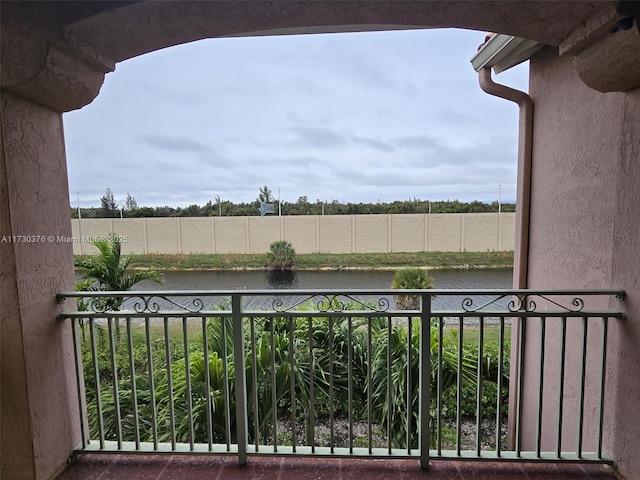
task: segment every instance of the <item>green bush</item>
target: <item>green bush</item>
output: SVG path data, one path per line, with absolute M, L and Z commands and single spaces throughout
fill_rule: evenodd
M 267 254 L 267 266 L 272 270 L 291 270 L 295 265 L 295 251 L 292 245 L 288 242 L 283 240 L 284 241 L 275 241 L 270 246 L 270 250 Z
M 482 391 L 482 418 L 495 418 L 497 413 L 498 385 L 499 346 L 497 340 L 490 340 L 483 343 L 482 377 L 481 381 Z M 477 384 L 466 384 L 462 386 L 461 418 L 471 419 L 476 418 L 477 406 Z M 441 404 L 443 418 L 447 420 L 455 420 L 457 416 L 457 386 L 443 393 Z M 508 394 L 510 361 L 508 347 L 503 359 L 502 398 L 502 417 L 506 417 L 508 410 Z M 477 368 L 478 348 L 476 344 L 467 346 L 469 353 L 474 359 L 474 368 Z
M 426 270 L 418 268 L 404 268 L 396 271 L 391 287 L 394 289 L 429 289 L 433 287 L 433 278 L 428 275 Z M 400 309 L 406 309 L 415 310 L 419 308 L 420 304 L 420 297 L 413 295 L 395 295 L 396 306 Z

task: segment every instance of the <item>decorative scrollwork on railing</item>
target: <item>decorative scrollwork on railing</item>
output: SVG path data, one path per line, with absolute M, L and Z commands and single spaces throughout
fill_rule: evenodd
M 462 309 L 466 312 L 472 313 L 481 311 L 492 305 L 497 305 L 502 300 L 509 297 L 510 299 L 506 306 L 508 312 L 536 312 L 538 307 L 537 302 L 531 297 L 535 297 L 541 299 L 558 307 L 563 311 L 570 313 L 576 313 L 581 312 L 584 308 L 584 300 L 575 296 L 570 302 L 571 306 L 564 305 L 552 299 L 547 296 L 538 294 L 534 295 L 520 295 L 504 294 L 499 295 L 480 305 L 474 305 L 475 301 L 470 297 L 465 298 L 462 302 Z
M 85 309 L 92 312 L 97 313 L 117 312 L 121 311 L 121 307 L 126 301 L 133 300 L 132 310 L 136 313 L 158 313 L 163 306 L 162 303 L 165 302 L 178 308 L 177 312 L 182 311 L 186 313 L 197 313 L 203 310 L 204 306 L 204 302 L 199 298 L 188 299 L 189 305 L 184 305 L 166 296 L 158 295 L 153 295 L 149 296 L 143 295 L 133 295 L 124 297 L 90 297 L 89 301 L 84 303 Z
M 466 312 L 476 312 L 484 309 L 494 304 L 507 297 L 507 295 L 500 295 L 478 306 L 474 306 L 474 298 L 468 297 L 463 300 L 461 305 L 463 310 Z
M 304 305 L 313 304 L 319 313 L 337 313 L 352 310 L 354 306 L 361 307 L 366 311 L 383 313 L 389 309 L 390 305 L 389 300 L 383 297 L 371 302 L 366 302 L 354 297 L 348 295 L 326 294 L 315 294 L 296 301 L 293 303 L 287 304 L 283 298 L 277 298 L 273 300 L 272 305 L 273 310 L 280 313 L 291 312 Z

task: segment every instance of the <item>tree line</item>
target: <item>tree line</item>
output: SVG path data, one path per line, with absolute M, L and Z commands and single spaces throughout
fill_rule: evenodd
M 279 206 L 269 187 L 263 186 L 255 201 L 235 203 L 217 197 L 203 205 L 192 204 L 187 207 L 158 206 L 154 207 L 139 206 L 133 196 L 127 193 L 124 204 L 120 205 L 116 202 L 112 191 L 109 187 L 100 200 L 101 206 L 88 208 L 71 208 L 71 218 L 94 218 L 180 217 L 235 216 L 261 216 L 261 204 L 270 204 L 274 206 L 272 214 L 278 215 L 279 211 L 284 215 L 341 215 L 364 214 L 406 214 L 449 213 L 471 213 L 494 212 L 514 212 L 516 208 L 515 203 L 487 203 L 475 200 L 470 202 L 462 202 L 458 200 L 446 200 L 434 201 L 415 198 L 390 202 L 364 203 L 342 203 L 335 199 L 329 202 L 318 199 L 310 201 L 307 196 L 300 196 L 296 202 L 281 201 Z

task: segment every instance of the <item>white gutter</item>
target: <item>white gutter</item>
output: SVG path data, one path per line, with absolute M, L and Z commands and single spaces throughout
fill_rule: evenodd
M 497 34 L 484 43 L 471 60 L 472 65 L 476 72 L 480 72 L 483 68 L 492 67 L 496 73 L 500 73 L 527 60 L 536 52 L 544 46 L 536 41 L 502 34 Z

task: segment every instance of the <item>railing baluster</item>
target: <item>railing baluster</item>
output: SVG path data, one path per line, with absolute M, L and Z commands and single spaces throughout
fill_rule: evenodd
M 406 415 L 407 433 L 406 437 L 407 447 L 407 454 L 411 456 L 412 450 L 412 395 L 413 391 L 412 378 L 412 317 L 410 314 L 407 318 L 407 368 L 405 373 L 407 378 L 406 407 Z
M 100 375 L 98 361 L 97 344 L 95 336 L 95 319 L 90 317 L 89 321 L 91 346 L 92 350 L 93 372 L 95 380 L 95 385 L 98 420 L 98 431 L 100 446 L 101 449 L 105 449 L 104 415 L 103 417 L 102 398 Z
M 457 350 L 458 354 L 457 363 L 457 389 L 456 422 L 456 452 L 459 457 L 461 454 L 462 426 L 462 400 L 463 378 L 462 374 L 463 370 L 463 361 L 464 353 L 463 349 L 464 343 L 464 326 L 463 317 L 459 317 L 459 329 Z
M 557 443 L 557 448 L 556 453 L 558 458 L 561 458 L 562 454 L 562 441 L 564 398 L 564 389 L 566 346 L 567 320 L 567 316 L 561 316 L 561 343 L 559 365 L 559 385 L 558 408 L 558 420 Z
M 272 433 L 273 452 L 277 452 L 277 393 L 276 370 L 276 360 L 275 356 L 276 352 L 275 343 L 275 318 L 270 318 L 270 361 L 271 387 Z
M 419 372 L 420 376 L 419 391 L 420 398 L 419 411 L 419 430 L 420 466 L 424 469 L 429 469 L 430 429 L 430 388 L 431 378 L 430 355 L 430 341 L 431 295 L 422 293 L 421 298 L 420 331 L 420 353 Z
M 155 394 L 155 389 L 154 368 L 150 329 L 150 318 L 144 318 L 145 330 L 145 339 L 147 355 L 148 372 L 149 388 L 150 398 L 152 430 L 153 448 L 154 450 L 158 450 L 158 441 L 157 408 Z
M 201 317 L 204 367 L 205 391 L 206 419 L 206 429 L 209 452 L 213 450 L 213 430 L 211 414 L 212 408 L 210 371 L 209 364 L 209 350 L 207 330 L 207 317 Z M 222 340 L 224 344 L 225 339 L 224 335 L 222 335 Z M 223 365 L 226 365 L 226 359 L 223 360 Z
M 116 437 L 118 449 L 122 450 L 122 431 L 119 393 L 117 369 L 116 358 L 116 340 L 114 337 L 113 325 L 114 317 L 108 317 L 108 324 L 111 364 L 111 374 L 113 381 L 113 386 L 112 384 L 114 408 L 116 419 Z M 120 340 L 118 331 L 118 333 L 118 343 Z
M 329 404 L 330 426 L 330 447 L 331 453 L 334 453 L 334 396 L 335 398 L 334 389 L 334 377 L 333 366 L 334 362 L 333 329 L 333 318 L 328 316 L 329 352 Z
M 482 398 L 483 390 L 482 386 L 483 382 L 483 370 L 482 366 L 483 362 L 484 327 L 485 315 L 479 315 L 478 338 L 477 372 L 477 387 L 476 410 L 476 455 L 481 456 L 481 433 L 482 411 Z
M 258 395 L 257 364 L 255 328 L 255 317 L 250 317 L 250 331 L 252 359 L 252 381 L 253 403 L 254 440 L 255 448 L 255 452 L 259 451 L 260 434 L 259 429 Z M 237 350 L 234 349 L 234 359 L 237 354 Z M 234 331 L 236 328 L 234 319 L 234 321 Z
M 350 315 L 348 318 L 347 330 L 348 340 L 348 379 L 347 377 L 348 385 L 348 409 L 349 431 L 349 453 L 353 454 L 353 442 L 354 438 L 353 431 L 353 346 L 352 323 L 352 318 Z
M 235 293 L 232 297 L 233 339 L 234 373 L 235 379 L 236 422 L 238 451 L 238 461 L 239 465 L 245 465 L 247 461 L 248 431 L 247 412 L 246 408 L 247 402 L 244 339 L 242 310 L 241 305 L 241 295 Z M 255 348 L 254 351 L 254 375 L 255 377 Z M 252 342 L 256 339 L 252 334 Z M 253 328 L 253 319 L 251 319 L 251 325 Z M 255 391 L 255 382 L 253 388 Z
M 228 371 L 229 355 L 227 343 L 227 317 L 220 317 L 221 327 L 222 350 L 223 382 L 224 382 L 223 389 L 225 412 L 224 416 L 225 422 L 225 432 L 226 450 L 228 453 L 231 449 L 231 419 L 230 396 L 231 396 L 229 382 L 229 373 Z M 232 336 L 233 334 L 233 327 L 232 329 Z
M 174 404 L 173 374 L 172 376 L 172 361 L 170 340 L 169 331 L 169 320 L 167 316 L 163 317 L 166 363 L 168 390 L 168 400 L 170 423 L 170 430 L 172 451 L 176 451 L 175 411 Z
M 307 427 L 309 431 L 307 433 L 307 443 L 310 439 L 312 453 L 315 453 L 315 364 L 314 357 L 313 334 L 313 318 L 308 316 L 308 330 L 309 352 L 310 378 L 310 385 L 309 390 L 310 394 L 310 404 L 309 409 L 306 413 L 307 421 Z
M 602 456 L 603 430 L 604 412 L 605 389 L 606 377 L 606 353 L 608 329 L 608 317 L 604 316 L 602 318 L 601 356 L 600 387 L 600 396 L 598 412 L 598 435 L 597 458 L 601 460 Z
M 195 442 L 194 435 L 193 407 L 192 402 L 191 378 L 190 365 L 190 357 L 188 335 L 187 317 L 183 316 L 182 319 L 183 336 L 184 356 L 185 375 L 186 385 L 186 396 L 187 410 L 188 426 L 190 450 L 193 451 Z
M 81 441 L 83 450 L 88 446 L 89 434 L 88 417 L 86 401 L 86 394 L 82 356 L 82 348 L 80 336 L 78 332 L 81 327 L 80 323 L 81 319 L 72 319 L 71 327 L 74 353 L 75 372 L 78 400 L 79 418 L 81 433 Z
M 133 417 L 135 446 L 136 450 L 140 450 L 140 438 L 139 425 L 137 391 L 134 357 L 132 333 L 131 328 L 131 317 L 126 317 L 126 328 L 128 348 L 129 358 L 129 369 L 131 389 L 131 404 Z
M 540 350 L 539 359 L 539 382 L 538 403 L 536 429 L 536 455 L 539 459 L 541 456 L 542 428 L 543 410 L 544 380 L 545 343 L 546 318 L 545 316 L 540 316 L 540 329 L 539 346 Z
M 516 420 L 515 447 L 516 455 L 519 459 L 521 456 L 522 442 L 522 418 L 523 410 L 522 405 L 523 399 L 524 377 L 524 354 L 526 327 L 526 317 L 521 317 L 518 323 L 518 341 L 517 380 L 516 405 Z
M 502 456 L 502 447 L 501 443 L 502 435 L 502 410 L 503 406 L 502 397 L 503 377 L 504 355 L 504 337 L 505 317 L 500 315 L 499 320 L 499 356 L 498 361 L 497 384 L 496 429 L 496 453 L 498 458 Z
M 372 364 L 373 360 L 372 357 L 373 353 L 372 348 L 372 328 L 371 317 L 367 317 L 367 324 L 368 327 L 367 332 L 367 421 L 368 443 L 369 454 L 373 453 L 372 452 L 372 390 Z
M 292 448 L 293 452 L 296 452 L 296 415 L 297 409 L 295 387 L 296 389 L 296 373 L 294 359 L 294 350 L 295 346 L 294 331 L 294 320 L 291 315 L 289 318 L 289 364 L 290 384 L 291 406 L 291 426 Z
M 581 367 L 579 395 L 578 429 L 577 446 L 577 454 L 578 458 L 582 458 L 583 436 L 584 414 L 584 397 L 586 377 L 586 366 L 588 326 L 587 317 L 583 315 L 582 319 L 583 333 L 583 337 L 581 353 Z
M 392 349 L 392 320 L 389 315 L 387 318 L 387 360 L 386 358 L 387 367 L 387 433 L 388 453 L 391 454 L 392 448 L 392 436 L 391 434 L 393 401 L 392 396 L 392 363 L 391 359 Z
M 444 319 L 438 316 L 437 321 L 438 348 L 437 355 L 437 398 L 436 411 L 437 433 L 437 455 L 442 456 L 442 387 L 443 365 L 443 329 Z

